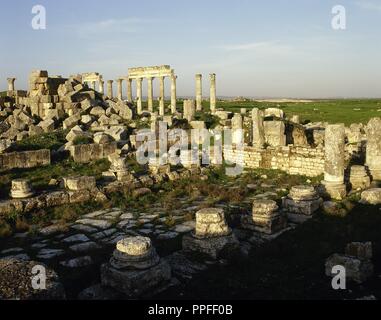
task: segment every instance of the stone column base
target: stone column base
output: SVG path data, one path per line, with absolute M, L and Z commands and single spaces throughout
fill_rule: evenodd
M 119 270 L 114 268 L 108 263 L 101 265 L 101 281 L 103 286 L 112 288 L 128 297 L 135 298 L 139 297 L 148 293 L 151 291 L 154 292 L 163 286 L 167 286 L 171 279 L 171 269 L 169 265 L 166 261 L 162 260 L 160 263 L 146 270 Z
M 316 211 L 317 211 L 323 202 L 324 201 L 320 198 L 309 200 L 303 200 L 299 201 L 291 199 L 287 197 L 283 199 L 283 208 L 288 212 L 298 214 L 311 216 Z
M 227 254 L 239 249 L 239 243 L 233 233 L 229 234 L 230 235 L 211 238 L 205 238 L 201 239 L 197 238 L 190 234 L 184 236 L 182 242 L 182 246 L 185 253 L 197 256 L 206 257 L 215 260 L 221 257 L 221 254 L 226 253 Z
M 324 180 L 320 183 L 322 183 L 323 191 L 333 199 L 338 200 L 342 200 L 346 197 L 347 193 L 346 185 L 343 182 L 342 184 L 334 182 L 324 181 Z
M 269 235 L 279 232 L 287 227 L 287 217 L 281 214 L 277 214 L 269 216 L 259 217 L 257 216 L 253 221 L 253 217 L 250 213 L 250 215 L 246 215 L 241 218 L 241 224 L 243 228 L 257 232 Z

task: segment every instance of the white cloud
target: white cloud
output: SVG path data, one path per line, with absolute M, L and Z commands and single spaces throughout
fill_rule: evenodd
M 374 11 L 380 11 L 381 13 L 381 4 L 379 3 L 375 3 L 370 1 L 362 0 L 364 1 L 359 0 L 357 1 L 355 1 L 355 5 L 361 8 Z
M 75 30 L 79 35 L 79 36 L 87 38 L 97 36 L 95 37 L 103 36 L 111 34 L 126 34 L 136 33 L 142 31 L 146 26 L 160 22 L 160 20 L 156 19 L 146 19 L 142 18 L 130 17 L 131 18 L 117 19 L 107 19 L 98 21 L 83 23 L 79 25 L 74 25 L 68 26 L 71 30 Z

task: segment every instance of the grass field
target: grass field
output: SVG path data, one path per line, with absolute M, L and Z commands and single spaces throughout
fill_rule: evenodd
M 219 100 L 217 103 L 217 108 L 222 108 L 225 110 L 239 113 L 241 108 L 246 108 L 248 112 L 253 108 L 257 108 L 264 109 L 273 107 L 283 109 L 288 117 L 296 114 L 300 116 L 302 122 L 316 122 L 343 123 L 348 126 L 353 123 L 361 123 L 365 124 L 373 117 L 381 117 L 381 99 L 342 99 L 340 100 L 311 100 L 311 102 L 275 102 L 269 101 L 265 102 L 253 101 L 227 101 Z M 209 101 L 205 100 L 203 103 L 204 110 L 209 110 Z M 177 103 L 179 112 L 182 110 L 182 101 L 180 98 Z M 154 109 L 158 111 L 158 102 L 154 100 Z M 143 109 L 147 108 L 146 102 L 143 102 Z M 166 105 L 170 105 L 170 101 L 166 101 Z

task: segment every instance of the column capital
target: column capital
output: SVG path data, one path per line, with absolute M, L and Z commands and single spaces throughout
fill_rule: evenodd
M 107 80 L 107 83 L 113 83 L 114 80 Z

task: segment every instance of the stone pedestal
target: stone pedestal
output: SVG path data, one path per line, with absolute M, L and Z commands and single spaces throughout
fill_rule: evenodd
M 352 190 L 356 190 L 365 189 L 369 187 L 371 183 L 370 178 L 367 173 L 366 169 L 364 166 L 356 165 L 357 166 L 352 166 L 350 169 L 350 182 Z
M 24 179 L 15 179 L 17 180 L 12 180 L 12 185 L 10 194 L 12 198 L 17 199 L 21 199 L 30 197 L 34 194 L 32 190 L 28 181 Z
M 201 74 L 197 74 L 196 77 L 196 109 L 197 111 L 201 111 L 202 109 L 202 76 Z
M 344 184 L 345 154 L 345 129 L 343 124 L 338 124 L 334 125 L 327 125 L 325 132 L 325 157 L 324 180 L 322 183 L 324 190 L 332 199 L 341 200 L 345 197 L 347 193 L 345 184 Z
M 286 217 L 280 214 L 278 210 L 279 208 L 275 201 L 269 200 L 257 200 L 253 202 L 252 215 L 244 215 L 241 219 L 241 223 L 243 228 L 270 235 L 281 231 L 287 227 L 287 221 Z
M 366 128 L 367 139 L 366 154 L 366 164 L 368 167 L 373 180 L 381 180 L 381 118 L 372 118 L 369 122 Z
M 152 245 L 150 238 L 140 237 L 129 237 L 118 242 L 112 257 L 109 263 L 102 265 L 101 270 L 101 281 L 103 286 L 111 287 L 117 291 L 122 293 L 128 297 L 135 298 L 160 289 L 167 286 L 171 278 L 171 270 L 168 263 L 160 259 Z
M 223 254 L 228 254 L 237 249 L 239 243 L 231 231 L 226 222 L 223 209 L 211 208 L 207 208 L 201 210 L 196 213 L 196 227 L 194 233 L 184 236 L 182 244 L 184 251 L 189 254 L 199 255 L 213 259 L 218 259 Z
M 216 74 L 210 74 L 210 111 L 211 113 L 215 113 L 216 109 L 216 99 L 217 101 L 216 94 Z
M 313 186 L 294 186 L 287 197 L 283 198 L 283 208 L 287 213 L 288 219 L 292 222 L 298 223 L 304 221 L 303 217 L 299 216 L 312 216 L 319 208 L 323 202 L 323 201 L 315 190 Z

